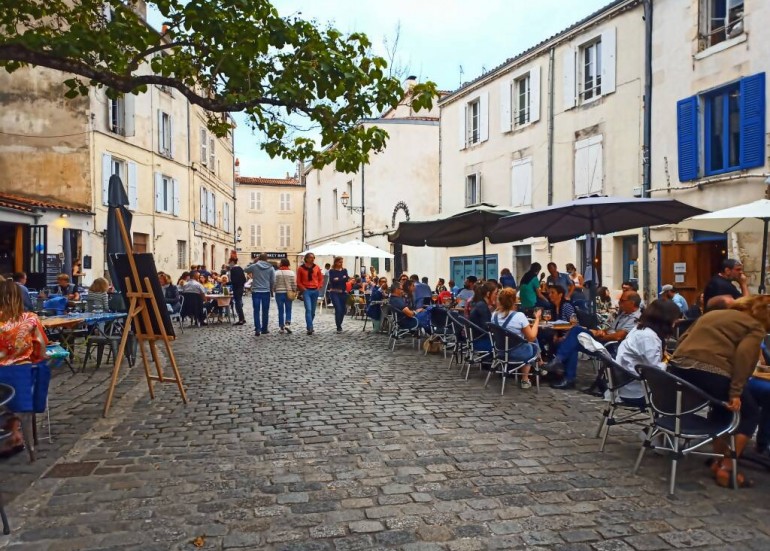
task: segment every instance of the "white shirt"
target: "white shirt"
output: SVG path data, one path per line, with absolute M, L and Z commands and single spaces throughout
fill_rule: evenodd
M 506 319 L 510 317 L 510 321 L 505 325 L 505 329 L 517 335 L 526 341 L 528 340 L 524 335 L 522 331 L 524 327 L 528 326 L 529 322 L 526 316 L 521 312 L 515 311 L 517 312 L 511 312 L 506 316 L 502 316 L 499 312 L 495 312 L 492 317 L 492 323 L 502 327 L 506 323 Z
M 663 343 L 656 333 L 651 328 L 634 328 L 619 345 L 616 362 L 630 372 L 637 374 L 635 367 L 642 364 L 665 370 L 667 366 L 662 360 L 663 348 Z M 620 396 L 624 398 L 643 398 L 644 392 L 641 381 L 633 381 L 619 389 Z

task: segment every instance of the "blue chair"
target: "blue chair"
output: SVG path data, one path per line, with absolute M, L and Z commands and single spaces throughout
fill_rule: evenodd
M 0 384 L 0 413 L 4 410 L 9 402 L 14 399 L 15 392 L 14 388 L 8 385 Z M 2 493 L 0 490 L 0 521 L 2 521 L 3 530 L 3 534 L 7 535 L 10 534 L 10 528 L 3 504 L 2 497 Z M 0 441 L 11 436 L 12 433 L 4 430 L 0 429 Z

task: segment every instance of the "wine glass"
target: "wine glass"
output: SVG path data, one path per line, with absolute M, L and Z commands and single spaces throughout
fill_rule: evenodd
M 551 312 L 549 309 L 545 309 L 543 312 L 543 320 L 547 322 L 548 322 L 551 320 L 552 314 L 551 316 Z

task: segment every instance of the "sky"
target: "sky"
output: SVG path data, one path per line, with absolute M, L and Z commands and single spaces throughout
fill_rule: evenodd
M 472 80 L 517 54 L 565 28 L 607 4 L 609 0 L 426 0 L 272 0 L 273 4 L 281 15 L 301 14 L 304 19 L 313 19 L 323 25 L 330 23 L 343 33 L 365 32 L 374 45 L 376 54 L 385 55 L 383 39 L 392 41 L 400 22 L 400 36 L 396 61 L 422 81 L 433 80 L 441 90 L 455 90 L 462 82 Z M 295 165 L 290 161 L 271 158 L 259 148 L 260 138 L 236 115 L 239 125 L 235 134 L 235 155 L 240 161 L 241 176 L 264 177 L 284 177 L 287 172 L 294 175 Z

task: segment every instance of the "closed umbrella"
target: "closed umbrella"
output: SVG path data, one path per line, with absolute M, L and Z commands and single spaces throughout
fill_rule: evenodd
M 113 264 L 112 254 L 127 253 L 118 223 L 117 212 L 120 210 L 127 234 L 131 236 L 131 230 L 132 216 L 129 210 L 125 207 L 130 203 L 125 189 L 119 176 L 113 175 L 109 178 L 108 197 L 108 207 L 106 241 L 109 272 L 114 288 L 119 291 L 123 291 L 123 282 L 119 280 L 116 269 Z
M 751 232 L 755 233 L 762 232 L 763 239 L 761 257 L 760 283 L 758 290 L 760 294 L 765 294 L 765 275 L 767 263 L 768 226 L 770 222 L 770 199 L 761 199 L 753 202 L 723 209 L 690 218 L 677 225 L 686 228 L 720 233 L 737 232 Z
M 388 237 L 390 242 L 414 246 L 447 247 L 457 247 L 471 245 L 482 242 L 482 250 L 484 271 L 486 276 L 486 240 L 490 235 L 491 230 L 501 218 L 515 214 L 510 208 L 487 204 L 480 204 L 451 215 L 440 215 L 429 220 L 400 222 L 397 231 Z
M 689 217 L 705 213 L 706 211 L 672 199 L 612 197 L 596 196 L 577 199 L 564 203 L 545 207 L 501 219 L 491 232 L 490 241 L 494 243 L 502 243 L 522 240 L 531 237 L 545 237 L 554 242 L 569 240 L 582 235 L 590 236 L 589 243 L 595 244 L 597 234 L 606 234 L 648 226 L 677 223 Z M 590 305 L 594 306 L 595 288 L 592 284 Z M 596 251 L 589 251 L 588 258 L 593 258 Z

